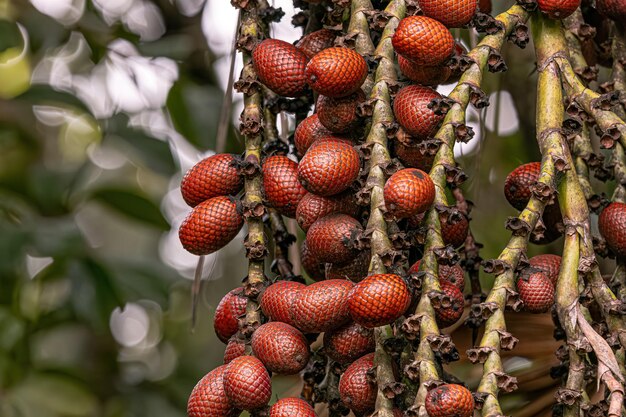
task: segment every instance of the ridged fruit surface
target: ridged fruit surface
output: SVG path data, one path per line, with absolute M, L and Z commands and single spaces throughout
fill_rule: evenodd
M 441 232 L 443 240 L 445 244 L 449 244 L 456 248 L 457 248 L 463 245 L 468 235 L 469 229 L 469 223 L 466 216 L 462 215 L 462 219 L 456 223 L 452 223 L 447 221 L 441 221 Z
M 306 79 L 305 70 L 308 60 L 307 56 L 300 50 L 290 43 L 276 39 L 266 39 L 257 45 L 252 52 L 252 59 L 255 70 L 260 81 L 271 90 L 279 95 L 287 97 L 298 97 L 304 94 L 307 86 Z
M 187 204 L 193 207 L 206 200 L 219 196 L 235 195 L 243 188 L 243 179 L 239 174 L 236 167 L 237 158 L 231 154 L 217 154 L 206 158 L 194 165 L 186 174 L 181 182 L 181 191 L 183 198 Z
M 245 342 L 239 338 L 233 337 L 229 340 L 224 353 L 224 364 L 228 364 L 234 359 L 241 356 L 245 356 Z
M 360 156 L 353 146 L 345 141 L 336 139 L 320 139 L 309 149 L 299 163 L 298 176 L 304 187 L 310 192 L 323 196 L 330 196 L 344 192 L 357 179 L 360 169 Z
M 477 9 L 477 0 L 419 0 L 419 5 L 424 15 L 432 18 L 442 23 L 447 27 L 452 28 L 458 28 L 467 25 L 471 20 Z
M 452 71 L 449 67 L 441 65 L 442 66 L 425 66 L 416 64 L 401 55 L 398 55 L 398 64 L 401 71 L 407 78 L 416 83 L 426 86 L 436 86 L 440 84 L 444 84 L 450 76 Z
M 398 122 L 408 134 L 424 138 L 432 136 L 436 131 L 439 124 L 443 119 L 444 115 L 436 115 L 433 110 L 428 108 L 429 103 L 434 99 L 441 98 L 441 95 L 431 88 L 417 85 L 409 85 L 401 89 L 395 97 L 393 105 L 393 110 Z
M 313 114 L 302 121 L 296 128 L 294 134 L 294 141 L 296 149 L 301 156 L 304 155 L 313 142 L 323 138 L 330 137 L 334 134 L 322 125 L 317 114 Z
M 507 177 L 505 181 L 504 190 L 505 196 L 508 202 L 515 208 L 519 210 L 524 210 L 532 195 L 530 187 L 538 180 L 540 172 L 541 166 L 540 162 L 531 162 L 519 166 L 512 171 Z
M 580 6 L 581 0 L 537 0 L 538 7 L 540 11 L 544 13 L 553 19 L 563 19 L 573 14 L 576 9 Z
M 368 74 L 368 67 L 364 58 L 356 52 L 348 48 L 340 47 L 332 47 L 323 50 L 311 58 L 306 68 L 306 77 L 307 81 L 313 90 L 322 95 L 332 97 L 341 97 L 349 95 L 355 92 L 360 88 Z
M 371 259 L 371 252 L 368 250 L 363 250 L 358 254 L 354 260 L 341 264 L 334 263 L 329 265 L 326 271 L 326 279 L 348 279 L 354 282 L 360 282 L 368 275 L 368 271 Z
M 355 219 L 347 215 L 341 214 L 332 214 L 317 220 L 309 229 L 306 236 L 307 245 L 308 249 L 313 257 L 322 263 L 343 263 L 348 262 L 354 259 L 358 253 L 351 245 L 351 241 L 361 233 L 363 229 L 360 223 Z
M 235 410 L 233 405 L 226 395 L 224 388 L 223 378 L 226 367 L 227 366 L 223 365 L 216 368 L 204 376 L 197 384 L 192 391 L 187 403 L 187 413 L 188 417 L 234 417 L 240 414 L 239 410 Z
M 232 360 L 226 367 L 223 378 L 224 384 L 224 390 L 227 396 L 235 407 L 246 410 L 253 410 L 265 406 L 269 401 L 271 397 L 271 382 L 269 374 L 261 361 L 253 356 L 242 356 Z
M 609 17 L 614 20 L 623 23 L 626 19 L 626 1 L 622 0 L 596 0 L 596 8 L 598 12 L 604 15 Z
M 360 88 L 358 91 L 347 96 L 337 98 L 320 95 L 316 104 L 316 114 L 318 115 L 320 123 L 329 130 L 335 133 L 345 133 L 352 129 L 358 124 L 359 120 L 357 113 L 357 109 L 358 105 L 365 101 L 365 95 Z
M 281 322 L 293 325 L 291 321 L 289 311 L 297 295 L 298 291 L 306 286 L 300 282 L 280 280 L 275 282 L 264 290 L 261 294 L 259 304 L 264 315 L 273 321 Z
M 548 276 L 542 272 L 532 272 L 526 277 L 520 277 L 517 282 L 517 285 L 520 299 L 524 302 L 524 306 L 525 310 L 531 313 L 544 313 L 548 311 L 554 303 L 555 297 L 555 291 L 554 286 Z
M 546 274 L 546 275 L 555 287 L 558 280 L 558 276 L 561 262 L 561 257 L 557 255 L 549 254 L 540 254 L 542 255 L 537 255 L 529 259 L 529 262 L 532 267 L 539 269 Z
M 425 401 L 425 407 L 429 417 L 470 417 L 474 415 L 474 402 L 472 394 L 468 389 L 460 385 L 454 384 L 446 384 L 433 389 L 428 392 Z
M 318 333 L 332 330 L 346 324 L 350 319 L 347 302 L 350 293 L 354 285 L 352 282 L 345 280 L 326 280 L 311 284 L 304 289 L 299 291 L 291 311 L 291 317 L 296 327 L 305 333 Z
M 278 155 L 267 157 L 262 166 L 264 191 L 266 199 L 270 206 L 275 208 L 282 215 L 293 218 L 296 214 L 296 210 L 299 203 L 302 198 L 307 192 L 298 179 L 298 164 L 286 156 Z
M 325 263 L 321 263 L 318 259 L 313 256 L 308 248 L 307 241 L 303 240 L 301 247 L 300 252 L 302 266 L 310 278 L 315 281 L 321 281 L 325 279 Z
M 365 414 L 374 410 L 377 391 L 377 386 L 370 382 L 366 374 L 370 369 L 374 367 L 374 353 L 370 353 L 356 360 L 349 366 L 341 377 L 338 385 L 340 397 L 343 403 L 357 415 Z
M 490 14 L 492 10 L 492 4 L 491 0 L 480 0 L 479 3 L 479 10 L 483 13 Z
M 307 193 L 299 202 L 296 212 L 296 220 L 303 231 L 307 231 L 316 220 L 329 214 L 345 214 L 354 217 L 358 215 L 359 208 L 352 193 L 345 193 L 338 195 L 327 197 L 319 196 L 312 193 Z
M 238 331 L 238 318 L 245 314 L 245 310 L 248 298 L 243 295 L 243 288 L 237 288 L 232 290 L 224 296 L 216 307 L 214 319 L 214 329 L 216 334 L 221 341 L 225 343 Z
M 303 36 L 295 45 L 299 49 L 310 59 L 318 53 L 325 49 L 332 47 L 337 34 L 335 31 L 328 29 L 321 29 Z
M 458 288 L 461 292 L 464 290 L 465 286 L 464 270 L 457 264 L 451 266 L 447 265 L 440 264 L 438 267 L 438 279 L 440 283 L 445 282 L 451 283 Z M 420 261 L 418 260 L 409 268 L 409 273 L 418 273 L 419 271 Z
M 374 351 L 375 347 L 374 333 L 373 329 L 367 328 L 362 326 L 357 323 L 351 323 L 340 328 L 325 333 L 323 339 L 324 351 L 328 356 L 331 359 L 342 364 L 349 363 L 359 358 L 364 355 Z
M 429 172 L 434 161 L 435 155 L 423 154 L 417 146 L 408 146 L 398 141 L 396 141 L 394 145 L 395 149 L 395 154 L 406 167 L 416 168 L 426 172 Z
M 370 328 L 376 327 L 392 323 L 398 318 L 404 314 L 411 301 L 411 294 L 405 282 L 400 276 L 393 274 L 376 274 L 367 277 L 356 285 L 353 290 L 348 302 L 350 315 L 355 322 L 365 327 Z
M 604 238 L 609 246 L 615 254 L 621 257 L 626 257 L 626 204 L 617 202 L 613 202 L 603 209 L 599 217 L 599 229 L 601 234 Z
M 419 65 L 435 66 L 443 64 L 446 60 L 452 56 L 454 49 L 454 39 L 446 26 L 434 19 L 424 16 L 409 16 L 401 20 L 392 38 L 392 43 L 394 48 L 397 53 Z
M 284 398 L 279 400 L 270 408 L 269 417 L 317 417 L 313 407 L 306 402 L 306 401 L 299 398 L 291 398 Z
M 179 231 L 179 238 L 184 248 L 189 252 L 196 255 L 208 255 L 220 249 L 230 242 L 238 233 L 243 225 L 243 218 L 238 211 L 236 202 L 232 198 L 223 196 L 218 196 L 205 201 L 195 206 L 180 226 Z
M 300 331 L 286 323 L 278 322 L 271 322 L 261 325 L 253 334 L 251 340 L 251 346 L 254 354 L 265 366 L 269 371 L 281 374 L 292 375 L 297 373 L 303 369 L 307 364 L 310 356 L 309 345 L 306 338 Z
M 433 182 L 429 175 L 423 171 L 413 168 L 407 168 L 394 173 L 387 181 L 384 188 L 384 195 L 385 205 L 388 211 L 398 218 L 408 218 L 420 213 L 424 212 L 433 204 L 435 196 L 435 187 Z
M 435 308 L 436 321 L 440 328 L 446 328 L 456 323 L 462 316 L 464 309 L 464 297 L 462 291 L 455 285 L 447 281 L 440 280 L 440 285 L 441 289 L 450 299 L 450 305 L 445 304 Z

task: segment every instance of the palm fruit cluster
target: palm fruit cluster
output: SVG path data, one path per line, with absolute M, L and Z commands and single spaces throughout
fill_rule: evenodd
M 472 139 L 471 128 L 465 125 L 465 111 L 470 101 L 478 108 L 489 104 L 480 88 L 482 70 L 503 70 L 499 50 L 506 38 L 522 46 L 528 42 L 527 19 L 534 19 L 540 33 L 564 18 L 592 20 L 591 16 L 621 20 L 625 14 L 622 0 L 585 2 L 565 0 L 523 0 L 494 20 L 490 0 L 394 0 L 385 4 L 364 0 L 298 1 L 293 23 L 307 29 L 295 44 L 269 37 L 269 24 L 281 14 L 263 0 L 235 0 L 242 16 L 237 45 L 244 57 L 244 71 L 235 86 L 246 98 L 241 127 L 246 149 L 242 157 L 223 153 L 206 158 L 188 171 L 181 184 L 182 197 L 193 209 L 179 230 L 182 246 L 194 255 L 210 255 L 233 239 L 246 222 L 248 234 L 244 242 L 249 262 L 248 276 L 216 305 L 213 324 L 216 335 L 225 345 L 224 364 L 205 374 L 190 394 L 187 413 L 191 417 L 235 417 L 248 410 L 252 416 L 311 417 L 320 415 L 470 417 L 480 410 L 487 416 L 504 415 L 498 394 L 516 389 L 515 377 L 505 374 L 501 352 L 512 349 L 518 340 L 507 330 L 505 310 L 532 312 L 527 327 L 554 318 L 556 339 L 566 341 L 556 354 L 563 362 L 550 372 L 567 391 L 557 391 L 555 411 L 562 412 L 571 389 L 567 378 L 570 356 L 587 349 L 579 364 L 590 376 L 599 351 L 581 339 L 574 339 L 570 327 L 580 320 L 597 320 L 578 332 L 601 332 L 600 339 L 609 341 L 604 352 L 620 349 L 622 303 L 612 292 L 626 291 L 626 276 L 605 281 L 595 266 L 594 250 L 623 263 L 626 256 L 626 174 L 612 201 L 588 194 L 576 213 L 592 208 L 599 214 L 596 235 L 592 240 L 588 219 L 574 221 L 571 207 L 575 194 L 565 176 L 594 160 L 589 150 L 573 155 L 575 167 L 561 153 L 577 152 L 577 114 L 602 108 L 604 117 L 619 99 L 599 95 L 592 106 L 574 105 L 577 97 L 567 97 L 569 123 L 546 127 L 540 113 L 538 143 L 571 135 L 540 162 L 523 163 L 499 179 L 506 199 L 517 213 L 505 224 L 512 237 L 498 259 L 482 261 L 471 224 L 472 203 L 465 199 L 462 185 L 466 176 L 454 158 L 454 142 Z M 272 375 L 301 375 L 303 384 L 280 400 L 272 393 Z M 598 404 L 585 403 L 586 410 L 607 414 L 623 390 L 618 379 L 606 385 L 608 393 Z M 526 255 L 529 242 L 544 253 L 576 235 L 580 253 Z M 481 376 L 460 380 L 452 363 L 462 358 L 484 367 Z M 479 46 L 469 51 L 453 36 L 467 31 L 487 32 Z M 294 114 L 295 126 L 278 136 L 278 113 Z M 471 344 L 463 356 L 452 339 L 464 338 L 463 326 L 471 328 Z M 287 253 L 296 241 L 303 275 L 297 275 Z M 437 91 L 437 86 L 459 82 L 448 98 Z M 568 282 L 576 282 L 573 298 L 564 307 Z M 286 220 L 299 227 L 298 237 L 287 233 Z M 562 52 L 542 65 L 567 61 Z M 481 264 L 495 279 L 478 276 Z M 545 47 L 541 36 L 535 40 L 538 51 Z M 616 161 L 608 168 L 626 166 L 626 161 Z M 607 130 L 599 118 L 597 131 Z M 626 67 L 624 56 L 615 63 Z M 591 48 L 597 58 L 602 48 Z

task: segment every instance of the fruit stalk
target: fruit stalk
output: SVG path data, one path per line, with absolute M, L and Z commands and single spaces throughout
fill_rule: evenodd
M 296 241 L 295 236 L 289 233 L 285 224 L 282 215 L 275 209 L 271 208 L 268 210 L 269 214 L 269 220 L 274 239 L 274 261 L 280 279 L 290 280 L 294 278 L 293 269 L 292 265 L 288 258 L 289 246 Z

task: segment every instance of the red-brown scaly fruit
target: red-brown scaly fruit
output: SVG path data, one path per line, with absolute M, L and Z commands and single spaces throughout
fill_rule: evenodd
M 292 281 L 285 281 L 281 280 L 275 282 L 264 290 L 260 295 L 259 305 L 264 315 L 271 320 L 285 323 L 293 325 L 291 321 L 289 311 L 297 295 L 297 292 L 305 287 L 303 283 Z
M 243 225 L 243 218 L 239 212 L 235 200 L 230 197 L 220 196 L 212 198 L 201 203 L 194 207 L 179 228 L 179 238 L 184 248 L 189 252 L 196 255 L 207 255 L 220 249 L 230 242 L 238 233 Z
M 394 144 L 396 155 L 406 167 L 416 168 L 426 172 L 431 170 L 435 155 L 425 154 L 416 146 L 408 146 L 398 141 L 397 140 Z
M 483 13 L 490 14 L 492 10 L 492 5 L 491 0 L 480 0 L 479 3 L 479 10 Z
M 355 218 L 360 211 L 353 194 L 347 192 L 342 194 L 328 197 L 319 196 L 312 193 L 307 193 L 301 200 L 296 211 L 296 220 L 303 231 L 307 232 L 310 227 L 316 220 L 329 214 L 345 214 Z
M 192 391 L 188 400 L 187 411 L 188 417 L 234 417 L 239 416 L 240 411 L 236 410 L 231 402 L 226 395 L 224 390 L 223 377 L 226 366 L 222 365 L 207 373 L 197 384 Z
M 299 291 L 295 301 L 291 310 L 291 318 L 296 327 L 305 333 L 316 333 L 330 331 L 347 323 L 350 319 L 347 303 L 348 297 L 354 285 L 352 282 L 345 280 L 327 280 L 314 283 Z
M 526 276 L 523 275 L 517 282 L 519 297 L 524 303 L 525 310 L 531 313 L 544 313 L 548 311 L 554 303 L 555 297 L 555 291 L 554 286 L 549 278 L 542 272 L 532 272 Z
M 366 354 L 374 351 L 375 347 L 374 333 L 373 329 L 366 328 L 356 323 L 351 323 L 340 328 L 325 333 L 323 339 L 324 351 L 329 358 L 341 364 L 349 363 L 357 359 Z
M 231 337 L 228 343 L 224 352 L 224 364 L 228 364 L 234 359 L 241 356 L 245 356 L 245 341 L 236 337 Z
M 309 228 L 306 238 L 308 249 L 313 257 L 322 263 L 343 263 L 348 262 L 354 259 L 358 253 L 353 247 L 351 242 L 363 231 L 361 224 L 355 219 L 347 215 L 341 214 L 331 214 L 318 220 Z
M 398 63 L 400 70 L 407 78 L 416 83 L 426 86 L 435 86 L 446 83 L 452 72 L 448 66 L 425 66 L 416 64 L 400 55 L 398 55 Z
M 404 314 L 411 301 L 411 294 L 405 282 L 400 276 L 393 274 L 376 274 L 367 277 L 356 285 L 353 290 L 348 301 L 350 315 L 355 322 L 365 327 L 371 328 L 389 324 Z
M 598 12 L 618 22 L 622 22 L 626 21 L 626 1 L 622 0 L 596 0 L 596 8 Z
M 345 191 L 357 179 L 360 169 L 360 157 L 355 148 L 348 142 L 337 139 L 320 139 L 311 146 L 299 163 L 298 176 L 302 184 L 308 191 L 321 196 L 331 196 Z
M 187 204 L 193 207 L 206 200 L 219 196 L 236 195 L 243 188 L 243 178 L 240 176 L 236 167 L 237 157 L 231 154 L 217 154 L 206 158 L 194 165 L 186 174 L 181 182 L 181 191 L 183 198 Z
M 435 187 L 433 181 L 426 172 L 413 168 L 407 168 L 394 173 L 388 180 L 384 188 L 384 195 L 385 205 L 388 211 L 398 218 L 408 218 L 420 213 L 424 212 L 433 204 L 435 196 Z
M 348 48 L 342 47 L 332 47 L 323 50 L 314 56 L 309 62 L 305 69 L 307 81 L 313 90 L 322 95 L 330 97 L 341 97 L 349 95 L 359 90 L 368 74 L 368 68 L 365 59 L 358 53 Z
M 377 386 L 368 379 L 367 372 L 374 367 L 374 353 L 370 353 L 356 360 L 349 366 L 341 377 L 338 386 L 340 397 L 343 403 L 356 414 L 360 415 L 368 413 L 374 410 L 377 392 Z
M 329 29 L 321 29 L 303 36 L 295 45 L 298 48 L 310 59 L 311 58 L 323 50 L 333 46 L 337 32 Z
M 214 329 L 216 334 L 221 341 L 225 343 L 238 331 L 238 318 L 244 315 L 248 298 L 243 295 L 243 288 L 237 288 L 232 290 L 223 297 L 216 308 L 214 319 Z
M 295 130 L 294 135 L 294 143 L 299 155 L 303 156 L 311 145 L 316 141 L 323 138 L 332 137 L 333 133 L 322 125 L 317 114 L 313 114 L 302 121 Z
M 464 270 L 457 264 L 451 266 L 440 264 L 438 267 L 438 279 L 440 283 L 445 282 L 451 283 L 455 286 L 463 293 L 465 286 Z M 418 273 L 421 261 L 417 260 L 409 269 L 409 273 Z
M 279 95 L 287 97 L 298 97 L 304 94 L 307 86 L 306 79 L 305 70 L 308 60 L 306 55 L 293 45 L 284 41 L 275 39 L 266 39 L 257 45 L 252 52 L 252 61 L 259 80 L 272 91 Z
M 467 238 L 469 231 L 469 221 L 465 215 L 461 214 L 461 220 L 455 223 L 443 220 L 441 222 L 441 232 L 442 238 L 445 244 L 449 244 L 456 248 L 462 246 Z
M 224 390 L 227 396 L 235 407 L 246 410 L 253 410 L 265 406 L 269 401 L 271 397 L 271 382 L 269 374 L 261 361 L 253 356 L 242 356 L 232 360 L 226 367 L 223 378 L 224 384 Z
M 531 162 L 519 166 L 512 171 L 507 177 L 505 181 L 504 190 L 505 196 L 507 200 L 512 206 L 518 210 L 523 210 L 528 203 L 532 195 L 531 186 L 536 183 L 539 177 L 541 168 L 541 162 Z
M 303 240 L 301 247 L 300 252 L 302 266 L 304 270 L 311 279 L 315 281 L 321 281 L 325 279 L 325 263 L 321 263 L 318 259 L 313 256 L 308 248 L 307 241 Z
M 626 257 L 626 204 L 618 202 L 613 202 L 603 209 L 599 217 L 599 229 L 601 234 L 604 238 L 611 249 L 618 257 Z
M 279 400 L 270 408 L 269 417 L 317 417 L 313 407 L 304 400 L 297 398 L 285 398 Z
M 279 213 L 287 217 L 295 217 L 297 207 L 301 199 L 307 192 L 298 179 L 298 164 L 285 156 L 279 155 L 275 155 L 265 159 L 262 170 L 263 174 L 263 184 L 266 200 L 270 206 L 275 208 Z
M 434 308 L 437 323 L 440 328 L 446 328 L 456 323 L 462 316 L 464 309 L 464 297 L 462 291 L 453 284 L 446 281 L 440 281 L 440 285 L 442 292 L 450 298 L 450 304 L 444 303 L 441 306 Z
M 419 0 L 419 5 L 424 15 L 434 19 L 442 23 L 447 27 L 452 28 L 458 28 L 467 25 L 471 20 L 477 9 L 477 0 Z
M 316 110 L 320 123 L 329 130 L 335 133 L 345 133 L 354 128 L 359 123 L 359 118 L 357 115 L 357 107 L 365 101 L 365 95 L 361 89 L 348 96 L 336 98 L 319 95 L 316 105 Z
M 368 275 L 368 271 L 371 259 L 371 252 L 368 250 L 363 250 L 357 255 L 355 259 L 349 262 L 341 264 L 334 263 L 328 265 L 326 272 L 326 279 L 348 279 L 354 282 L 360 282 Z
M 431 18 L 424 16 L 410 16 L 401 20 L 392 38 L 392 43 L 394 48 L 397 53 L 419 65 L 435 66 L 443 64 L 446 60 L 452 56 L 455 42 L 449 30 L 441 23 Z
M 471 417 L 474 413 L 474 402 L 472 394 L 468 389 L 460 385 L 454 384 L 446 384 L 433 389 L 428 392 L 425 401 L 425 407 L 429 417 Z
M 304 335 L 297 329 L 285 323 L 279 322 L 270 322 L 262 325 L 253 333 L 251 340 L 251 346 L 254 354 L 265 366 L 269 371 L 281 374 L 292 375 L 298 373 L 307 365 L 310 355 L 308 342 Z
M 537 255 L 529 259 L 529 262 L 532 267 L 539 269 L 546 274 L 555 287 L 557 283 L 561 261 L 561 257 L 557 255 L 549 254 L 540 254 L 542 255 Z
M 581 0 L 537 0 L 538 7 L 540 11 L 544 13 L 553 19 L 563 19 L 573 14 L 576 9 L 580 6 Z
M 443 119 L 444 116 L 435 114 L 428 106 L 432 100 L 443 97 L 432 88 L 415 85 L 409 85 L 401 89 L 394 99 L 393 108 L 397 121 L 404 129 L 408 134 L 424 138 L 432 136 L 436 131 L 439 124 Z

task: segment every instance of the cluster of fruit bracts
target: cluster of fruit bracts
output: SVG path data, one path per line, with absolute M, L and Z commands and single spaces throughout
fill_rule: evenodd
M 484 298 L 478 278 L 478 247 L 470 230 L 469 205 L 459 188 L 465 178 L 453 156 L 454 141 L 470 138 L 464 115 L 470 101 L 478 107 L 486 104 L 479 86 L 484 68 L 504 69 L 495 58 L 507 37 L 522 46 L 528 41 L 525 21 L 535 7 L 552 19 L 562 19 L 576 12 L 581 1 L 526 0 L 494 19 L 489 0 L 418 0 L 420 14 L 405 15 L 409 9 L 403 0 L 392 0 L 385 11 L 374 9 L 368 0 L 330 1 L 327 8 L 304 3 L 307 32 L 295 45 L 262 36 L 268 22 L 260 22 L 239 45 L 248 45 L 249 59 L 245 95 L 264 93 L 266 109 L 291 110 L 298 115 L 290 146 L 266 142 L 256 175 L 245 174 L 250 164 L 233 155 L 213 155 L 194 166 L 183 179 L 181 190 L 192 211 L 180 228 L 181 243 L 191 253 L 204 256 L 220 249 L 235 237 L 246 220 L 238 197 L 244 188 L 262 198 L 262 206 L 296 222 L 307 237 L 301 242 L 301 262 L 312 283 L 306 285 L 301 277 L 285 273 L 251 290 L 245 286 L 229 291 L 216 308 L 214 326 L 218 338 L 225 343 L 224 364 L 208 373 L 194 388 L 188 403 L 189 417 L 238 416 L 244 409 L 256 416 L 285 417 L 316 417 L 314 406 L 325 402 L 331 415 L 392 416 L 469 417 L 482 406 L 484 415 L 502 415 L 497 395 L 507 379 L 498 352 L 514 345 L 502 314 L 507 306 L 539 314 L 556 311 L 557 321 L 569 317 L 578 305 L 578 270 L 570 254 L 525 256 L 527 243 L 548 244 L 565 235 L 566 242 L 588 217 L 573 226 L 571 208 L 555 190 L 570 152 L 554 133 L 559 129 L 549 117 L 539 123 L 543 163 L 527 163 L 513 170 L 504 182 L 504 196 L 521 214 L 506 225 L 513 235 L 499 259 L 485 262 L 485 270 L 497 274 L 492 290 Z M 442 365 L 460 358 L 449 336 L 439 330 L 461 324 L 466 306 L 465 287 L 472 287 L 471 308 L 467 324 L 475 329 L 485 325 L 484 339 L 467 353 L 470 361 L 484 363 L 483 376 L 474 394 L 451 374 L 442 373 Z M 609 250 L 619 257 L 626 258 L 626 204 L 613 202 L 599 214 L 599 229 Z M 303 375 L 302 398 L 282 398 L 270 407 L 272 374 Z M 453 38 L 450 28 L 487 28 L 488 35 L 469 53 Z M 238 1 L 243 13 L 257 18 L 277 15 L 265 1 Z M 621 0 L 597 1 L 597 11 L 614 18 L 626 14 Z M 575 274 L 575 298 L 565 307 L 563 291 L 567 274 Z M 365 14 L 384 16 L 381 33 L 370 31 Z M 433 87 L 460 81 L 448 98 L 440 95 Z M 620 321 L 605 319 L 610 330 L 626 330 Z M 300 118 L 307 103 L 315 103 L 314 113 Z M 567 340 L 581 342 L 564 323 Z M 589 291 L 613 295 L 598 283 Z M 537 12 L 533 15 L 539 25 L 551 25 Z M 594 256 L 577 245 L 587 262 Z M 250 184 L 260 174 L 260 190 Z M 619 399 L 619 390 L 613 385 L 609 392 Z M 448 203 L 448 193 L 454 196 L 456 204 Z M 259 319 L 247 320 L 252 311 Z M 350 14 L 349 23 L 340 17 Z

